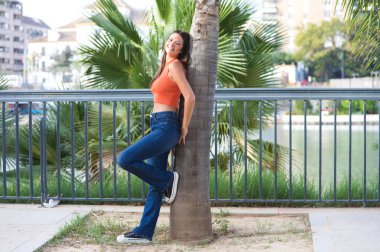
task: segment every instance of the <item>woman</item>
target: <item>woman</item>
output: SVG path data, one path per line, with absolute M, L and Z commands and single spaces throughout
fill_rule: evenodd
M 133 231 L 117 237 L 117 241 L 121 243 L 149 243 L 152 239 L 160 210 L 163 194 L 165 194 L 164 201 L 171 204 L 175 199 L 179 176 L 177 172 L 167 171 L 167 164 L 169 151 L 179 142 L 185 144 L 189 123 L 191 119 L 195 102 L 195 97 L 186 77 L 187 66 L 190 58 L 189 48 L 190 44 L 190 36 L 188 33 L 176 30 L 169 37 L 164 47 L 164 51 L 160 68 L 151 84 L 151 88 L 154 98 L 153 112 L 151 115 L 151 133 L 145 136 L 137 142 L 124 150 L 118 157 L 118 163 L 120 167 L 134 174 L 150 185 L 144 210 L 140 224 Z M 180 130 L 177 116 L 177 112 L 179 105 L 179 98 L 181 94 L 184 98 L 184 109 L 183 118 Z M 148 159 L 148 164 L 143 161 Z

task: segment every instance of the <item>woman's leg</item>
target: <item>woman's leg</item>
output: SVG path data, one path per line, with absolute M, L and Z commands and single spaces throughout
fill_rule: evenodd
M 118 164 L 124 169 L 134 174 L 150 185 L 146 203 L 144 208 L 144 212 L 139 226 L 132 232 L 148 239 L 152 238 L 157 221 L 161 205 L 163 193 L 173 181 L 173 173 L 166 170 L 167 166 L 167 160 L 169 151 L 176 145 L 179 139 L 179 132 L 178 121 L 175 113 L 171 112 L 160 112 L 154 114 L 151 118 L 151 133 L 144 137 L 134 144 L 125 149 L 118 157 Z M 121 236 L 121 242 L 126 240 Z M 148 159 L 148 164 L 143 161 Z M 130 241 L 128 237 L 125 238 Z
M 147 198 L 145 205 L 143 214 L 140 223 L 139 227 L 135 228 L 133 232 L 137 234 L 145 236 L 152 239 L 158 218 L 161 206 L 163 193 L 160 189 L 153 186 L 149 186 Z M 167 170 L 167 163 L 169 151 L 148 160 L 149 164 L 161 170 Z
M 137 142 L 125 149 L 118 157 L 118 163 L 120 167 L 132 173 L 150 185 L 162 191 L 163 192 L 168 186 L 173 178 L 173 174 L 165 169 L 160 169 L 150 164 L 145 163 L 144 160 L 167 153 L 173 146 L 173 142 L 178 140 L 170 140 L 170 132 L 159 130 L 157 130 L 145 136 Z

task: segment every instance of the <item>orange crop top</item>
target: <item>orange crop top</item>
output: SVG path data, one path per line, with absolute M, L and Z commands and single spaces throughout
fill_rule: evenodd
M 181 92 L 177 84 L 169 78 L 168 73 L 168 68 L 169 64 L 179 59 L 174 59 L 168 62 L 167 62 L 160 76 L 156 78 L 156 80 L 152 83 L 151 87 L 151 91 L 153 94 L 155 104 L 156 103 L 164 104 L 170 106 L 178 108 L 179 106 L 179 98 L 181 94 Z

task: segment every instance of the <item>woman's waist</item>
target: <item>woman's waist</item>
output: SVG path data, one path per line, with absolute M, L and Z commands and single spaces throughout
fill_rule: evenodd
M 155 101 L 153 108 L 153 113 L 168 112 L 177 112 L 177 108 L 175 107 L 170 106 L 168 105 L 157 103 Z

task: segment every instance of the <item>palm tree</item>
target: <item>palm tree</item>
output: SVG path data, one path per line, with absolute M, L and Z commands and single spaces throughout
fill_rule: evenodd
M 5 90 L 9 88 L 8 80 L 7 80 L 6 76 L 0 73 L 0 90 Z M 5 125 L 2 125 L 2 121 L 1 119 L 0 125 L 0 129 L 2 129 L 2 127 L 9 129 L 14 126 L 12 118 L 9 117 L 9 115 L 5 114 L 6 121 Z M 9 165 L 13 165 L 14 163 L 14 158 L 12 155 L 11 157 L 7 159 L 7 164 Z M 2 110 L 1 108 L 0 110 L 0 118 L 2 118 L 3 117 Z M 3 137 L 2 135 L 2 131 L 0 131 L 0 139 L 1 141 Z M 2 168 L 1 160 L 0 163 L 0 164 Z M 1 0 L 0 3 L 1 5 Z M 2 104 L 1 106 L 3 106 Z M 4 151 L 3 149 L 2 151 Z
M 380 48 L 378 43 L 379 37 L 379 24 L 380 20 L 379 15 L 380 2 L 371 0 L 342 0 L 342 6 L 345 11 L 345 15 L 348 19 L 348 22 L 350 29 L 354 29 L 356 31 L 354 39 L 354 43 L 355 53 L 358 57 L 364 57 L 364 65 L 366 69 L 380 70 Z M 336 5 L 338 5 L 338 1 L 336 1 Z
M 210 240 L 212 238 L 211 207 L 209 195 L 209 155 L 211 135 L 211 126 L 213 107 L 218 56 L 219 22 L 219 1 L 213 1 L 197 0 L 192 24 L 190 33 L 193 39 L 191 56 L 192 62 L 188 71 L 188 78 L 197 100 L 189 130 L 189 135 L 186 146 L 180 145 L 176 146 L 176 170 L 180 173 L 181 182 L 178 189 L 178 196 L 176 201 L 171 205 L 170 218 L 170 235 L 172 239 L 188 242 L 191 241 Z

